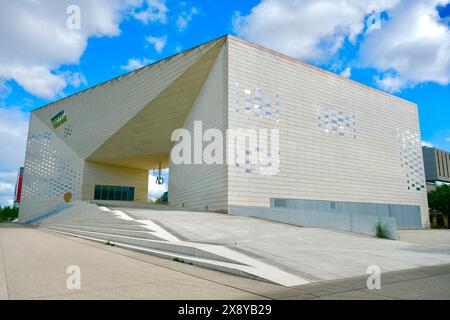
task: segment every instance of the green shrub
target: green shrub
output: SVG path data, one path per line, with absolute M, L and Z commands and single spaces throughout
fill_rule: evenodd
M 11 207 L 7 206 L 5 207 L 0 207 L 0 223 L 3 222 L 9 222 L 14 220 L 18 217 L 18 213 L 19 209 L 16 207 Z
M 163 193 L 163 195 L 154 202 L 157 204 L 167 204 L 168 202 L 168 193 L 167 191 Z
M 385 231 L 384 224 L 380 221 L 379 220 L 375 226 L 375 231 L 377 239 L 378 238 L 384 239 L 388 239 L 388 237 Z

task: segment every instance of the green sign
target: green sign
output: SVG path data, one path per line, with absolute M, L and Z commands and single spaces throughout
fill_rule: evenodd
M 64 111 L 61 111 L 55 116 L 51 119 L 52 124 L 55 130 L 57 128 L 67 121 L 67 117 Z

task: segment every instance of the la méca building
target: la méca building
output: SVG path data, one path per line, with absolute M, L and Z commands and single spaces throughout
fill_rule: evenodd
M 268 206 L 283 207 L 290 201 L 295 201 L 316 211 L 326 206 L 362 211 L 400 211 L 414 222 L 414 227 L 429 227 L 429 221 L 417 105 L 232 36 L 225 36 L 106 82 L 35 110 L 31 113 L 19 220 L 24 222 L 72 201 L 111 200 L 147 202 L 149 171 L 161 165 L 169 168 L 169 205 L 202 210 L 227 212 L 231 205 Z M 174 145 L 171 134 L 178 128 L 193 130 L 195 122 L 201 122 L 203 131 L 214 128 L 224 132 L 228 129 L 274 129 L 279 131 L 278 169 L 274 174 L 262 174 L 256 163 L 174 164 L 169 155 Z M 244 150 L 247 156 L 256 150 Z M 262 151 L 270 155 L 270 149 Z

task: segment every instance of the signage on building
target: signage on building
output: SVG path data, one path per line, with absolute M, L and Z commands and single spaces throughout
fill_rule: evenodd
M 67 121 L 67 117 L 64 111 L 61 111 L 55 116 L 51 119 L 52 124 L 54 129 L 58 128 L 60 126 Z

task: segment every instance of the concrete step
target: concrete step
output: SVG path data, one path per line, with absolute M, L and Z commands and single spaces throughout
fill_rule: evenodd
M 50 219 L 41 221 L 41 222 L 54 223 L 70 222 L 79 223 L 121 223 L 122 221 L 115 217 L 107 216 L 103 216 L 92 218 L 94 217 L 70 217 L 62 216 L 52 219 Z
M 132 250 L 148 254 L 189 264 L 210 269 L 232 274 L 270 283 L 279 284 L 278 282 L 256 275 L 251 270 L 252 267 L 232 262 L 223 261 L 190 255 L 177 252 L 167 251 L 159 249 L 130 244 L 117 241 L 110 241 L 110 244 L 118 247 Z M 55 232 L 66 235 L 73 236 L 97 242 L 104 242 L 104 239 L 65 231 L 59 231 L 50 229 L 46 229 L 52 232 Z
M 137 246 L 149 249 L 160 250 L 174 254 L 180 254 L 194 257 L 214 260 L 231 263 L 239 264 L 239 262 L 227 258 L 195 247 L 183 242 L 175 243 L 177 242 L 169 242 L 162 240 L 150 239 L 149 237 L 120 235 L 115 233 L 82 230 L 77 228 L 61 227 L 53 226 L 47 225 L 49 226 L 40 226 L 48 230 L 59 232 L 68 233 L 79 236 L 94 238 L 101 240 L 105 242 L 118 243 Z
M 104 207 L 100 207 L 90 204 L 81 203 L 58 214 L 40 222 L 38 226 L 48 231 L 92 240 L 104 243 L 108 242 L 117 246 L 184 262 L 190 263 L 195 265 L 270 282 L 285 286 L 294 286 L 309 283 L 307 279 L 280 269 L 265 262 L 255 257 L 251 257 L 230 247 L 196 242 L 183 241 L 153 220 L 136 220 L 125 212 L 120 210 L 114 210 Z
M 116 228 L 93 226 L 76 225 L 58 224 L 46 225 L 46 227 L 51 228 L 58 228 L 85 231 L 104 233 L 117 235 L 133 237 L 149 239 L 156 240 L 163 240 L 152 234 L 152 231 L 147 229 L 141 230 L 133 230 L 127 229 L 122 226 L 122 228 Z
M 116 223 L 92 222 L 88 223 L 82 222 L 76 222 L 70 220 L 66 221 L 58 222 L 51 223 L 44 221 L 38 224 L 44 226 L 52 226 L 56 225 L 65 226 L 70 226 L 75 228 L 82 227 L 102 228 L 113 229 L 133 230 L 136 231 L 149 231 L 149 229 L 137 223 Z
M 134 230 L 139 231 L 148 231 L 148 228 L 143 227 L 142 225 L 136 222 L 126 223 L 122 223 L 115 221 L 116 222 L 92 221 L 88 222 L 82 221 L 63 220 L 59 221 L 51 222 L 43 221 L 38 224 L 43 226 L 64 225 L 77 226 L 94 227 L 116 229 Z

